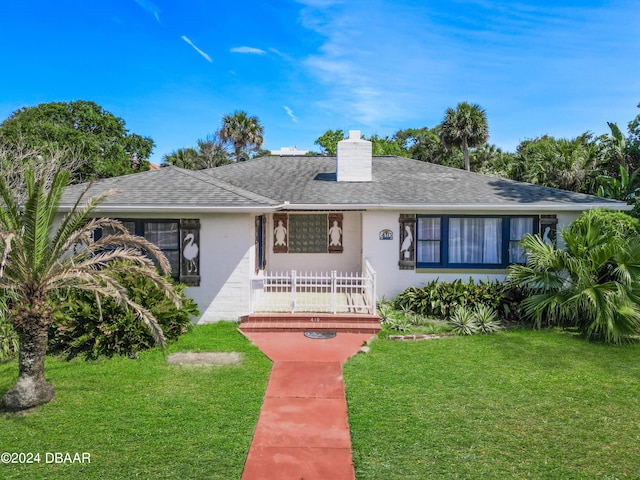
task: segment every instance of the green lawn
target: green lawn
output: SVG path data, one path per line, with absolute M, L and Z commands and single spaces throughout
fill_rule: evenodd
M 522 330 L 491 336 L 458 337 L 412 342 L 380 340 L 373 343 L 370 354 L 353 357 L 344 367 L 357 480 L 450 478 L 583 479 L 639 478 L 640 464 L 640 346 L 610 347 L 589 343 L 568 334 Z M 24 415 L 0 414 L 0 452 L 40 452 L 41 464 L 0 466 L 0 479 L 106 479 L 139 478 L 240 479 L 272 363 L 236 331 L 237 324 L 223 323 L 197 327 L 168 350 L 242 351 L 245 359 L 241 366 L 213 367 L 170 367 L 158 351 L 144 352 L 139 359 L 118 358 L 90 362 L 47 359 L 47 376 L 58 389 L 54 401 Z M 91 464 L 58 465 L 45 463 L 45 452 L 91 453 Z M 0 396 L 15 382 L 17 366 L 14 362 L 0 365 Z
M 359 355 L 348 362 L 344 369 L 357 479 L 476 479 L 607 479 L 640 478 L 640 345 L 611 347 L 590 343 L 571 335 L 554 332 L 517 331 L 491 336 L 458 337 L 418 342 L 376 341 L 368 355 Z
M 142 352 L 139 359 L 118 358 L 96 361 L 47 359 L 46 376 L 58 389 L 54 401 L 26 415 L 0 414 L 0 452 L 40 452 L 42 463 L 28 465 L 0 464 L 1 479 L 152 479 L 236 479 L 240 478 L 266 388 L 271 362 L 237 332 L 237 324 L 221 323 L 196 328 L 169 347 L 169 352 L 190 350 L 239 351 L 244 353 L 243 365 L 220 367 L 189 367 L 168 365 L 159 351 Z M 46 463 L 46 452 L 90 453 L 91 463 L 59 465 Z M 0 364 L 0 396 L 10 389 L 17 376 L 17 363 Z

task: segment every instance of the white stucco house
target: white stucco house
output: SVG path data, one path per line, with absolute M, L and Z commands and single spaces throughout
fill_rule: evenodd
M 549 241 L 555 241 L 555 234 L 585 210 L 600 207 L 626 211 L 629 207 L 621 202 L 502 179 L 405 158 L 371 156 L 371 143 L 361 139 L 358 131 L 352 131 L 349 138 L 339 143 L 337 157 L 289 156 L 267 156 L 207 170 L 193 171 L 172 167 L 98 181 L 89 188 L 89 197 L 114 188 L 119 190 L 96 209 L 102 215 L 121 219 L 130 230 L 143 235 L 158 245 L 170 259 L 175 277 L 190 285 L 186 293 L 197 301 L 202 314 L 199 323 L 236 319 L 251 312 L 274 310 L 340 311 L 343 306 L 334 303 L 323 306 L 307 299 L 334 292 L 354 293 L 361 284 L 360 301 L 351 294 L 348 308 L 365 308 L 371 314 L 375 298 L 391 298 L 410 285 L 420 286 L 434 279 L 503 279 L 508 264 L 525 260 L 516 242 L 527 232 L 540 232 Z M 71 186 L 64 195 L 63 208 L 71 208 L 84 186 Z M 296 299 L 287 295 L 293 284 L 299 288 Z M 266 302 L 267 297 L 276 298 L 276 303 Z

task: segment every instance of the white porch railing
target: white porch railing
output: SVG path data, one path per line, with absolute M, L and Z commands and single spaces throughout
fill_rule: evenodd
M 281 312 L 294 313 L 298 312 L 329 313 L 347 313 L 376 314 L 376 274 L 369 262 L 365 262 L 362 274 L 332 272 L 301 272 L 297 271 L 283 272 L 266 272 L 251 279 L 251 307 L 252 313 L 266 312 Z

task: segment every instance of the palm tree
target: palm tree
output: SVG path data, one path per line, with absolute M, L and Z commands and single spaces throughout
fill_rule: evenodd
M 558 249 L 543 242 L 539 235 L 526 235 L 520 243 L 527 253 L 527 265 L 510 265 L 507 280 L 509 284 L 522 287 L 529 296 L 521 303 L 525 314 L 533 318 L 538 326 L 544 323 L 576 327 L 589 338 L 601 339 L 608 343 L 621 343 L 640 331 L 640 242 L 635 235 L 625 236 L 614 231 L 615 221 L 608 222 L 598 217 L 602 213 L 588 212 L 571 226 L 562 232 L 567 248 Z
M 70 180 L 68 170 L 55 173 L 48 189 L 46 178 L 39 177 L 32 169 L 25 172 L 26 200 L 22 206 L 15 200 L 16 196 L 7 185 L 4 178 L 0 178 L 0 196 L 4 205 L 0 207 L 0 290 L 7 296 L 9 304 L 9 320 L 19 337 L 19 374 L 16 384 L 2 399 L 2 406 L 8 410 L 20 410 L 48 402 L 54 397 L 55 389 L 44 377 L 44 366 L 49 330 L 55 305 L 52 294 L 78 289 L 93 292 L 97 298 L 111 298 L 118 303 L 134 310 L 140 319 L 149 329 L 156 343 L 164 347 L 164 335 L 153 315 L 147 310 L 129 299 L 126 290 L 117 282 L 117 275 L 127 272 L 144 276 L 152 281 L 179 307 L 180 299 L 167 280 L 158 273 L 151 258 L 142 253 L 146 251 L 156 259 L 164 273 L 170 270 L 169 263 L 159 249 L 143 238 L 130 235 L 120 222 L 109 219 L 90 218 L 95 207 L 109 192 L 89 200 L 81 207 L 82 195 L 72 210 L 61 219 L 58 212 L 61 197 Z M 96 229 L 112 232 L 95 241 L 93 234 Z M 116 260 L 126 261 L 112 264 Z
M 462 102 L 457 105 L 456 109 L 449 108 L 446 110 L 445 117 L 440 127 L 440 139 L 447 148 L 453 147 L 457 147 L 461 148 L 464 156 L 465 169 L 470 172 L 469 148 L 477 147 L 485 143 L 489 139 L 488 124 L 485 111 L 479 105 Z
M 201 139 L 197 141 L 198 149 L 190 147 L 179 149 L 169 154 L 165 154 L 163 158 L 163 166 L 172 165 L 187 169 L 196 170 L 207 169 L 230 163 L 229 154 L 225 148 L 225 146 L 219 138 L 212 136 L 207 136 L 206 140 Z
M 263 127 L 256 116 L 249 116 L 245 111 L 237 111 L 232 114 L 225 115 L 222 120 L 222 127 L 217 133 L 220 139 L 224 142 L 230 142 L 233 146 L 236 161 L 246 158 L 246 150 L 250 147 L 255 150 L 260 149 L 263 143 Z
M 206 169 L 232 163 L 229 158 L 229 154 L 224 145 L 219 139 L 212 136 L 207 136 L 206 140 L 198 140 L 198 168 L 193 169 Z

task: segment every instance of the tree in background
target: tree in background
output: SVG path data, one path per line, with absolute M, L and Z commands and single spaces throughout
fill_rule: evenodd
M 381 137 L 375 134 L 365 139 L 372 143 L 372 155 L 381 156 L 390 156 L 409 157 L 409 153 L 406 148 L 404 148 L 400 141 L 396 138 L 387 136 Z
M 46 160 L 49 152 L 64 152 L 67 161 L 82 159 L 81 164 L 77 166 L 71 179 L 73 184 L 97 178 L 111 177 L 149 169 L 148 159 L 155 145 L 151 138 L 129 133 L 125 126 L 124 120 L 106 111 L 93 101 L 81 101 L 44 103 L 33 107 L 26 107 L 16 111 L 0 125 L 0 143 L 12 149 L 24 149 L 36 151 Z
M 130 235 L 121 223 L 113 220 L 91 218 L 94 209 L 106 195 L 88 200 L 85 206 L 76 205 L 63 219 L 59 218 L 58 209 L 61 197 L 69 179 L 69 172 L 65 170 L 57 172 L 50 181 L 50 187 L 39 171 L 27 170 L 25 174 L 26 198 L 24 205 L 19 204 L 3 178 L 0 178 L 0 281 L 0 290 L 7 300 L 8 318 L 19 337 L 19 374 L 15 386 L 3 396 L 2 405 L 6 410 L 20 410 L 48 402 L 54 397 L 55 389 L 44 377 L 45 357 L 49 330 L 57 303 L 52 301 L 52 295 L 72 289 L 77 289 L 94 293 L 96 297 L 110 298 L 136 312 L 138 319 L 149 328 L 157 344 L 164 345 L 163 331 L 151 313 L 130 299 L 125 288 L 117 282 L 118 275 L 128 273 L 142 276 L 148 279 L 179 307 L 180 299 L 168 281 L 158 273 L 149 255 L 154 256 L 163 272 L 170 272 L 168 260 L 158 248 L 143 238 Z M 93 234 L 98 227 L 113 232 L 96 241 Z M 114 264 L 118 259 L 127 262 Z
M 632 151 L 617 123 L 607 122 L 610 130 L 610 135 L 604 135 L 598 138 L 598 169 L 601 175 L 606 176 L 616 176 L 622 167 L 628 173 L 639 167 L 634 160 Z
M 481 173 L 502 176 L 501 172 L 508 172 L 508 166 L 514 162 L 515 155 L 508 152 L 504 152 L 499 147 L 487 143 L 470 152 L 470 163 L 473 170 Z
M 216 137 L 210 136 L 205 140 L 198 140 L 198 149 L 190 147 L 179 149 L 169 154 L 163 156 L 163 166 L 172 165 L 187 169 L 198 170 L 210 168 L 231 163 L 228 153 L 223 144 Z
M 636 163 L 640 163 L 640 113 L 633 120 L 628 123 L 628 127 L 629 135 L 627 142 L 630 152 Z M 640 108 L 640 102 L 636 107 Z
M 314 141 L 314 144 L 319 145 L 322 149 L 322 153 L 326 155 L 333 156 L 337 155 L 337 148 L 338 142 L 345 139 L 345 134 L 343 130 L 340 129 L 336 130 L 328 130 L 321 136 Z
M 518 148 L 513 162 L 507 173 L 507 178 L 530 183 L 577 192 L 592 193 L 597 158 L 597 149 L 591 134 L 586 133 L 574 139 L 558 139 L 546 135 L 535 139 L 522 141 Z
M 450 108 L 446 109 L 445 118 L 440 127 L 440 136 L 442 143 L 448 148 L 457 147 L 463 151 L 465 169 L 470 172 L 470 166 L 469 149 L 480 146 L 488 141 L 489 135 L 487 118 L 485 112 L 479 105 L 462 102 L 457 105 L 456 109 Z
M 426 126 L 421 128 L 410 128 L 398 131 L 394 134 L 394 138 L 398 141 L 407 152 L 409 157 L 421 161 L 452 166 L 457 163 L 456 152 L 446 149 L 440 140 L 438 127 L 430 129 Z
M 235 160 L 238 161 L 250 159 L 249 152 L 259 150 L 264 142 L 263 134 L 264 129 L 257 116 L 249 116 L 245 111 L 237 111 L 232 114 L 225 115 L 222 119 L 222 126 L 217 132 L 218 138 L 223 142 L 229 142 L 233 147 Z
M 225 148 L 224 144 L 219 141 L 219 139 L 214 136 L 208 136 L 206 140 L 198 140 L 198 150 L 200 161 L 202 168 L 211 168 L 227 164 L 232 163 L 229 154 Z
M 18 204 L 22 205 L 25 201 L 26 187 L 25 180 L 27 170 L 38 171 L 45 184 L 45 188 L 49 188 L 56 171 L 65 170 L 73 177 L 83 161 L 73 156 L 72 152 L 55 149 L 42 150 L 42 154 L 38 151 L 26 148 L 21 145 L 11 146 L 0 144 L 0 176 L 8 188 L 13 194 Z
M 198 170 L 206 167 L 201 167 L 200 156 L 198 150 L 192 147 L 188 147 L 184 148 L 181 148 L 163 156 L 163 167 L 171 165 L 187 169 Z

